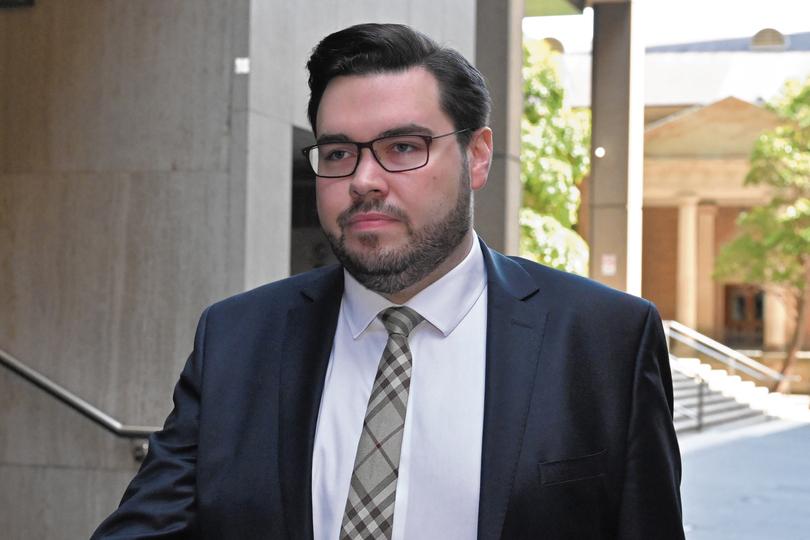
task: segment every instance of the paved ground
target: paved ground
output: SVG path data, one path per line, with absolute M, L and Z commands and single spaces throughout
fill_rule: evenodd
M 726 432 L 685 435 L 680 440 L 683 461 L 682 495 L 684 510 L 684 519 L 688 540 L 810 540 L 810 424 L 800 424 L 781 421 L 770 422 Z

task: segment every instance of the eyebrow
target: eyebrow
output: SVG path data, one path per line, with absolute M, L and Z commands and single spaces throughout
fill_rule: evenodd
M 316 141 L 317 144 L 322 144 L 340 142 L 351 142 L 349 138 L 344 134 L 325 134 L 318 137 Z
M 378 134 L 374 139 L 400 135 L 427 135 L 429 136 L 433 134 L 432 130 L 422 125 L 411 123 L 386 130 Z M 340 133 L 333 134 L 327 133 L 317 137 L 317 144 L 325 144 L 339 142 L 358 142 L 350 139 L 346 134 Z
M 432 130 L 424 126 L 423 126 L 414 123 L 390 129 L 379 134 L 379 137 L 383 137 L 401 135 L 432 135 Z

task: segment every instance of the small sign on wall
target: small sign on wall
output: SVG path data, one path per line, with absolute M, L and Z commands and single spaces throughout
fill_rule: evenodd
M 612 277 L 616 275 L 617 271 L 617 258 L 616 254 L 603 254 L 601 258 L 601 274 L 606 277 Z
M 35 0 L 0 0 L 0 8 L 6 8 L 28 6 L 33 6 Z

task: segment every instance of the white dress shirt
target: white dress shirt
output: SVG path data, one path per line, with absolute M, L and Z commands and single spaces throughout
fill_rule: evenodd
M 394 513 L 393 540 L 432 539 L 474 540 L 477 534 L 484 400 L 487 294 L 486 271 L 477 236 L 467 257 L 447 274 L 405 303 L 426 319 L 410 333 L 409 343 L 413 358 L 411 383 L 402 445 Z M 315 540 L 338 540 L 358 443 L 377 367 L 387 340 L 387 333 L 376 314 L 393 304 L 382 296 L 365 288 L 345 271 L 345 287 L 319 411 L 314 447 L 312 473 L 313 524 Z

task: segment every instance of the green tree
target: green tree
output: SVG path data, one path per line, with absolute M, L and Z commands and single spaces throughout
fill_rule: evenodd
M 810 309 L 810 77 L 803 81 L 790 81 L 786 83 L 780 95 L 766 106 L 784 119 L 783 125 L 762 134 L 756 142 L 750 158 L 751 168 L 745 180 L 746 185 L 769 186 L 772 196 L 769 202 L 741 214 L 737 222 L 740 231 L 737 237 L 721 249 L 716 262 L 715 277 L 737 280 L 780 291 L 791 309 L 795 329 L 789 340 L 786 357 L 780 370 L 783 375 L 789 375 L 795 364 L 798 352 L 804 340 Z M 776 388 L 783 391 L 789 388 L 786 380 Z
M 521 165 L 521 180 L 523 188 L 522 208 L 520 214 L 520 249 L 523 256 L 553 267 L 586 275 L 588 266 L 588 246 L 575 230 L 580 199 L 578 185 L 589 170 L 590 138 L 590 114 L 586 111 L 573 111 L 564 104 L 564 91 L 555 63 L 555 53 L 543 42 L 531 42 L 524 47 L 523 83 L 524 87 L 524 106 L 522 124 Z

